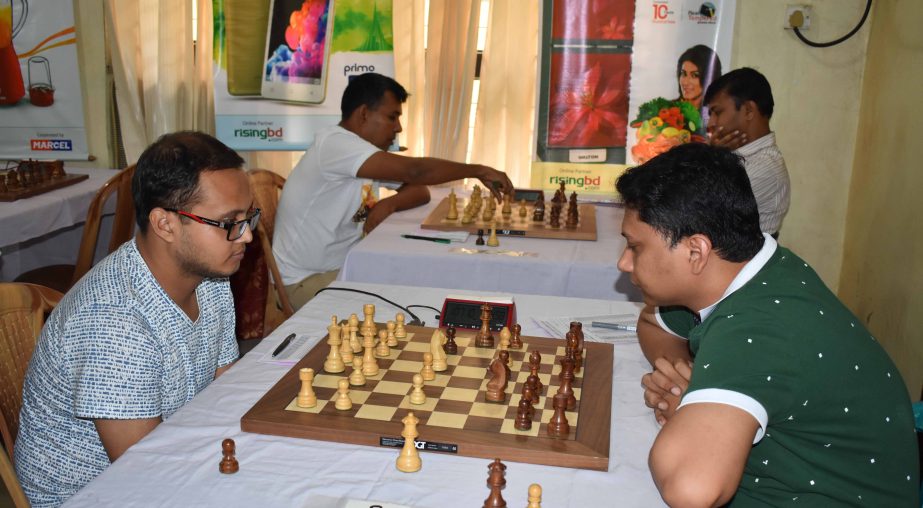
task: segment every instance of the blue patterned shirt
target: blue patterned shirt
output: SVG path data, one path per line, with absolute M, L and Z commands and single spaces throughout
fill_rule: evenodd
M 161 417 L 167 419 L 213 380 L 216 369 L 237 360 L 233 299 L 227 279 L 205 279 L 196 289 L 200 317 L 193 323 L 156 281 L 132 239 L 97 265 L 64 298 L 48 319 L 33 353 L 25 379 L 20 428 L 15 447 L 15 463 L 18 476 L 33 506 L 58 506 L 106 468 L 110 462 L 93 423 L 93 419 L 140 419 Z

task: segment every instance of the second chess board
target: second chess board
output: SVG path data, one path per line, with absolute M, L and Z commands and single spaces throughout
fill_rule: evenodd
M 509 218 L 504 218 L 498 207 L 492 219 L 496 222 L 497 235 L 516 236 L 534 238 L 597 241 L 597 233 L 595 204 L 579 204 L 579 221 L 575 228 L 566 227 L 562 214 L 560 227 L 555 228 L 550 226 L 550 212 L 546 212 L 543 222 L 533 221 L 533 203 L 526 202 L 526 217 L 519 216 L 519 203 L 512 203 L 512 213 Z M 423 222 L 420 228 L 445 231 L 466 231 L 475 235 L 478 229 L 484 230 L 485 239 L 489 234 L 491 221 L 485 221 L 480 213 L 471 224 L 461 224 L 461 210 L 468 200 L 458 199 L 459 218 L 452 220 L 446 219 L 449 208 L 449 198 L 444 198 L 431 212 Z

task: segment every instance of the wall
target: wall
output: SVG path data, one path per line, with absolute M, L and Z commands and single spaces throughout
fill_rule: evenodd
M 788 168 L 792 184 L 792 205 L 781 230 L 780 241 L 808 261 L 833 291 L 837 290 L 841 265 L 849 184 L 854 163 L 853 147 L 856 141 L 860 96 L 870 21 L 854 36 L 844 43 L 827 49 L 812 48 L 799 41 L 791 31 L 783 29 L 786 2 L 758 0 L 738 0 L 732 65 L 725 68 L 753 67 L 766 75 L 773 88 L 775 110 L 771 123 Z M 811 27 L 804 33 L 810 40 L 823 42 L 839 38 L 853 28 L 860 18 L 865 6 L 865 0 L 814 0 L 806 3 L 813 8 Z
M 73 0 L 73 7 L 78 40 L 78 56 L 81 73 L 81 84 L 83 92 L 84 112 L 87 141 L 90 155 L 95 156 L 95 161 L 68 163 L 68 165 L 89 167 L 112 168 L 115 163 L 110 151 L 109 110 L 110 87 L 106 71 L 103 0 Z
M 923 379 L 923 249 L 923 221 L 916 219 L 923 183 L 923 149 L 918 137 L 923 130 L 923 101 L 920 97 L 923 74 L 923 34 L 919 29 L 919 22 L 923 17 L 923 3 L 916 0 L 875 2 L 858 127 L 864 139 L 856 145 L 854 171 L 850 194 L 842 272 L 840 278 L 840 295 L 850 308 L 859 316 L 888 351 L 899 367 L 914 400 L 920 396 Z

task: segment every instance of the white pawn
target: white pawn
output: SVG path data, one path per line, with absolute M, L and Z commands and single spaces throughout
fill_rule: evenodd
M 455 220 L 458 218 L 457 203 L 457 197 L 453 188 L 448 197 L 448 211 L 446 217 L 447 220 Z
M 349 384 L 353 386 L 361 386 L 365 385 L 366 381 L 365 377 L 362 372 L 362 368 L 363 362 L 362 356 L 354 355 L 352 362 L 353 370 L 349 377 Z
M 396 326 L 394 336 L 398 339 L 404 339 L 408 336 L 404 327 L 404 323 L 405 319 L 404 314 L 400 312 L 396 314 Z
M 364 336 L 364 341 L 363 345 L 364 349 L 363 364 L 362 373 L 366 376 L 376 376 L 379 372 L 379 368 L 374 353 L 374 338 L 368 331 Z
M 378 335 L 379 339 L 375 354 L 380 358 L 387 358 L 390 354 L 390 350 L 389 346 L 387 342 L 387 330 L 380 330 Z
M 297 399 L 297 406 L 303 408 L 308 408 L 315 407 L 317 401 L 316 396 L 313 390 L 312 384 L 314 376 L 314 370 L 310 368 L 301 368 L 299 371 L 299 377 L 302 384 Z
M 426 351 L 423 355 L 423 366 L 420 372 L 422 379 L 426 381 L 431 381 L 435 379 L 435 372 L 433 368 L 433 355 Z
M 340 349 L 340 353 L 344 364 L 352 364 L 354 355 L 350 344 L 349 335 L 349 325 L 345 323 L 341 325 L 341 330 L 340 335 L 342 343 Z
M 349 381 L 345 378 L 343 378 L 338 381 L 338 393 L 335 404 L 335 408 L 339 410 L 348 410 L 352 408 L 352 402 L 349 396 Z
M 350 345 L 354 354 L 362 352 L 362 348 L 357 336 L 359 328 L 359 321 L 357 316 L 354 312 L 350 317 L 348 322 L 350 331 L 350 337 L 349 339 Z
M 401 453 L 396 461 L 396 466 L 399 471 L 406 472 L 415 472 L 420 470 L 422 465 L 419 453 L 416 448 L 414 440 L 419 434 L 416 427 L 420 420 L 411 411 L 401 420 L 404 425 L 401 435 L 405 438 Z
M 532 483 L 528 490 L 528 504 L 526 508 L 541 508 L 541 504 L 542 489 L 540 485 Z
M 426 396 L 423 390 L 424 381 L 422 376 L 419 374 L 414 374 L 412 380 L 413 388 L 409 400 L 411 404 L 419 405 L 426 403 Z
M 390 347 L 394 347 L 400 345 L 395 335 L 396 322 L 390 320 L 386 322 L 387 336 L 387 345 Z
M 508 327 L 504 326 L 500 333 L 500 337 L 499 350 L 508 350 L 511 342 L 512 335 Z
M 490 228 L 490 234 L 486 243 L 487 246 L 492 247 L 496 247 L 500 245 L 497 235 L 496 230 L 496 224 L 492 222 Z

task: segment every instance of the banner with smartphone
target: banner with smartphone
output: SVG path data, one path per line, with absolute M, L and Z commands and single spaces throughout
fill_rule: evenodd
M 235 150 L 304 150 L 313 143 L 315 132 L 340 121 L 340 101 L 350 76 L 374 72 L 394 77 L 391 0 L 213 0 L 215 27 L 215 108 L 217 137 Z
M 704 139 L 707 116 L 701 101 L 708 84 L 729 68 L 736 6 L 736 0 L 650 0 L 599 2 L 580 0 L 543 0 L 543 33 L 536 152 L 538 161 L 533 164 L 533 185 L 548 187 L 552 181 L 572 181 L 581 166 L 598 165 L 606 169 L 587 171 L 604 182 L 611 182 L 629 166 L 642 162 L 676 144 Z M 613 186 L 608 184 L 603 187 L 585 190 L 581 197 L 605 201 L 618 199 Z
M 52 0 L 0 0 L 0 159 L 41 159 L 86 160 L 88 156 L 83 111 L 83 101 L 78 64 L 77 41 L 72 3 Z

